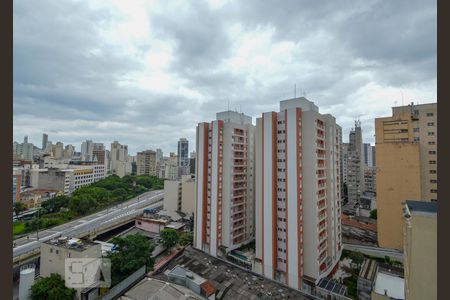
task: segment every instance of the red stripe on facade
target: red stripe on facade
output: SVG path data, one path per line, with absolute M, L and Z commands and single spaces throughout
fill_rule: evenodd
M 204 127 L 204 142 L 203 171 L 203 188 L 202 195 L 203 193 L 202 206 L 202 239 L 203 243 L 206 243 L 206 231 L 207 223 L 206 225 L 207 215 L 207 183 L 208 171 L 207 173 L 208 167 L 207 169 L 208 163 L 208 146 L 209 142 L 208 138 L 209 124 L 205 122 Z
M 302 139 L 301 134 L 301 127 L 299 123 L 301 122 L 301 108 L 296 108 L 296 146 L 297 168 L 297 209 L 298 217 L 297 219 L 298 225 L 297 229 L 298 231 L 298 288 L 301 289 L 302 287 L 301 283 L 302 273 L 301 265 L 302 252 L 301 254 L 302 244 L 301 240 L 302 236 L 302 232 L 300 229 L 302 225 L 302 222 L 300 218 L 302 215 L 302 210 L 300 206 L 301 205 L 302 197 L 301 192 L 302 194 L 301 182 L 302 184 L 302 175 L 301 171 L 302 171 L 301 165 L 302 161 L 301 154 L 301 143 Z
M 272 112 L 272 248 L 272 252 L 273 278 L 275 278 L 275 274 L 277 267 L 277 157 L 276 153 L 277 147 L 277 114 L 274 112 Z
M 198 224 L 198 180 L 195 186 L 196 186 L 195 198 L 196 200 L 195 219 L 195 235 L 194 244 L 198 249 L 199 247 L 199 245 L 197 245 Z M 196 158 L 196 166 L 195 170 L 197 177 L 199 173 L 198 171 L 199 153 L 199 125 L 201 124 L 198 124 L 196 130 L 196 147 L 197 151 Z
M 264 270 L 264 115 L 263 113 L 262 120 L 262 140 L 261 144 L 262 152 L 262 178 L 261 182 L 262 192 L 262 219 L 261 217 L 262 223 L 262 270 L 262 274 L 265 275 Z
M 285 199 L 286 221 L 286 275 L 287 273 L 286 280 L 286 284 L 290 285 L 289 284 L 289 256 L 288 245 L 289 241 L 288 220 L 288 211 L 287 207 L 288 201 L 288 130 L 287 126 L 288 122 L 287 114 L 287 110 L 285 110 L 285 166 L 286 188 Z
M 221 243 L 220 244 L 221 239 L 219 237 L 219 231 L 220 233 L 219 225 L 222 222 L 219 222 L 219 217 L 221 213 L 219 215 L 219 208 L 221 208 L 222 202 L 222 198 L 221 194 L 222 188 L 222 181 L 221 179 L 219 183 L 220 175 L 220 163 L 222 159 L 222 150 L 220 146 L 223 141 L 223 137 L 221 133 L 221 129 L 223 128 L 223 120 L 218 120 L 218 141 L 217 168 L 217 206 L 216 204 L 217 209 L 216 214 L 216 231 L 217 247 L 219 247 Z

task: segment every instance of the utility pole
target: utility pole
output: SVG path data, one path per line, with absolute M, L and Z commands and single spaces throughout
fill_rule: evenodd
M 38 207 L 37 213 L 37 217 L 38 215 L 37 220 L 37 228 L 36 235 L 38 241 L 39 239 L 39 228 L 40 214 L 39 215 L 40 210 Z

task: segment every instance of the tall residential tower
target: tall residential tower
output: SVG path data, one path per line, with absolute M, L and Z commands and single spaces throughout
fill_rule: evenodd
M 196 204 L 194 238 L 194 247 L 202 250 L 213 256 L 223 256 L 230 251 L 254 239 L 254 179 L 253 175 L 254 169 L 254 128 L 251 117 L 232 111 L 217 113 L 216 120 L 209 123 L 201 123 L 197 125 L 196 140 Z
M 310 292 L 320 279 L 328 275 L 337 267 L 342 251 L 341 224 L 341 180 L 340 176 L 342 140 L 341 126 L 337 125 L 334 117 L 328 114 L 320 114 L 317 105 L 302 97 L 280 102 L 280 112 L 267 112 L 257 119 L 255 149 L 255 199 L 256 249 L 255 270 L 267 277 L 284 283 L 292 287 Z

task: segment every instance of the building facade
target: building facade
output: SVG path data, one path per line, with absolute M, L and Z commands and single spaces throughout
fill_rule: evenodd
M 256 223 L 256 247 L 255 270 L 267 277 L 284 283 L 292 287 L 310 292 L 317 283 L 332 272 L 338 264 L 342 250 L 341 223 L 341 180 L 340 176 L 342 140 L 342 131 L 333 116 L 320 114 L 316 105 L 302 97 L 280 102 L 280 112 L 263 113 L 262 117 L 257 119 L 256 132 L 256 163 L 255 212 Z
M 137 154 L 136 163 L 137 169 L 136 171 L 138 176 L 142 175 L 153 176 L 157 176 L 156 169 L 156 152 L 152 150 L 145 150 L 147 151 L 138 152 Z
M 131 174 L 131 163 L 128 159 L 128 145 L 121 145 L 119 142 L 115 141 L 111 145 L 111 149 L 110 153 L 111 159 L 111 173 L 116 175 L 122 177 L 128 174 Z
M 177 163 L 179 168 L 179 178 L 180 176 L 189 174 L 189 143 L 187 139 L 185 138 L 181 138 L 178 142 L 178 150 L 177 155 L 178 159 Z
M 437 204 L 433 202 L 413 201 L 407 200 L 404 206 L 404 244 L 405 292 L 406 299 L 410 300 L 429 299 L 437 299 Z
M 184 175 L 181 180 L 164 180 L 164 200 L 163 204 L 164 210 L 171 211 L 180 211 L 190 216 L 195 210 L 195 180 L 192 176 L 188 175 Z
M 254 132 L 255 128 L 250 117 L 243 114 L 231 111 L 216 113 L 216 119 L 210 123 L 199 123 L 196 130 L 196 206 L 194 234 L 194 247 L 202 250 L 213 256 L 223 256 L 227 253 L 253 240 L 254 236 Z
M 402 222 L 402 202 L 407 199 L 429 201 L 437 201 L 437 103 L 417 105 L 412 104 L 393 108 L 391 117 L 375 118 L 376 142 L 376 185 L 378 224 L 377 228 L 379 245 L 386 248 L 403 249 Z
M 349 203 L 354 204 L 359 203 L 359 198 L 362 192 L 364 192 L 364 149 L 362 141 L 362 132 L 361 125 L 360 121 L 355 121 L 355 127 L 350 131 L 349 135 L 347 168 L 347 177 L 346 175 L 347 183 L 348 197 Z

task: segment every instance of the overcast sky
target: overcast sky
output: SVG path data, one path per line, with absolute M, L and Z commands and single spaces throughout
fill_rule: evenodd
M 256 0 L 234 1 L 122 1 L 14 0 L 14 119 L 14 140 L 21 142 L 26 134 L 31 142 L 40 147 L 42 132 L 49 133 L 49 140 L 74 144 L 79 152 L 82 140 L 90 139 L 108 145 L 115 140 L 128 145 L 131 154 L 147 149 L 162 148 L 164 152 L 175 151 L 180 136 L 190 140 L 190 152 L 195 146 L 195 127 L 198 122 L 214 120 L 216 112 L 227 110 L 228 106 L 256 118 L 263 112 L 279 110 L 279 101 L 293 97 L 296 83 L 298 96 L 306 92 L 306 97 L 320 107 L 320 113 L 332 113 L 343 128 L 345 142 L 356 117 L 361 119 L 364 141 L 374 143 L 374 117 L 390 115 L 392 106 L 414 102 L 425 103 L 436 102 L 436 40 L 436 1 L 413 0 L 357 1 L 266 1 Z

